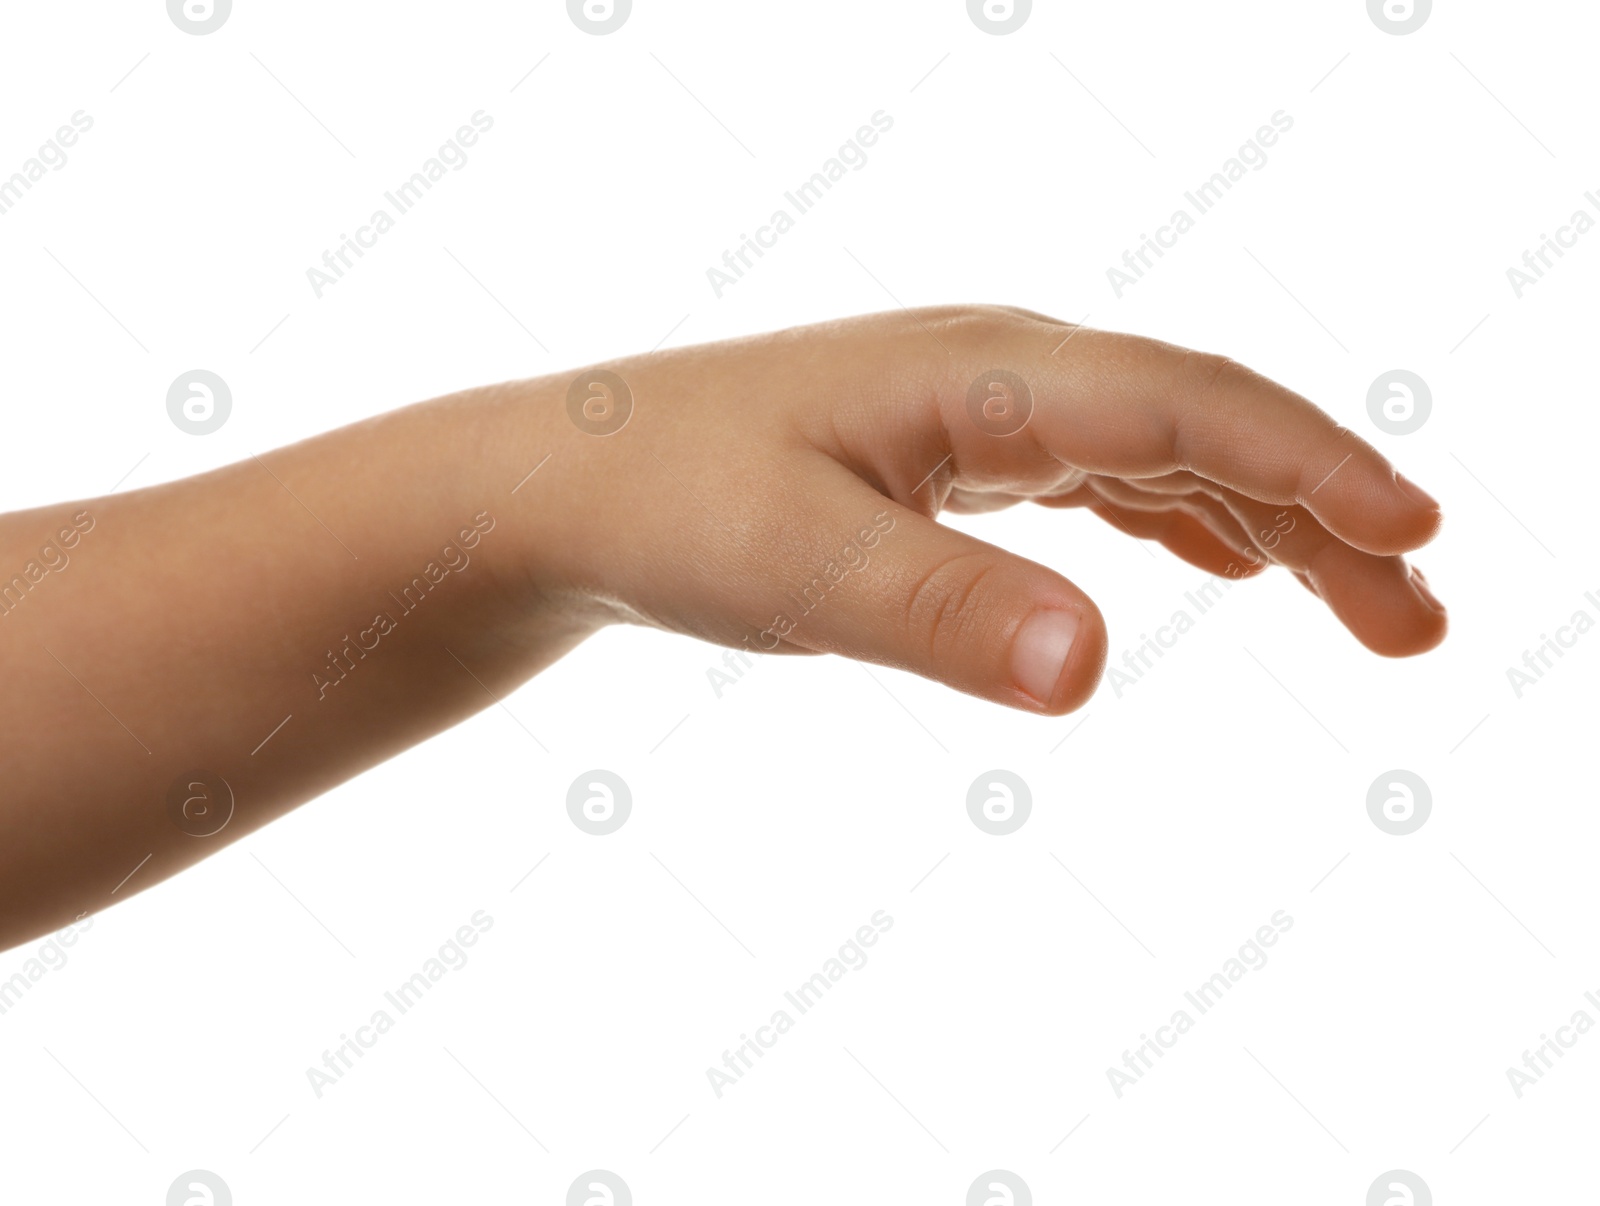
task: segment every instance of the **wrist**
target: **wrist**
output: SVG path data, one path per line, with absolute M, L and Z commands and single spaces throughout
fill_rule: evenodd
M 473 589 L 455 624 L 460 642 L 468 646 L 488 644 L 547 663 L 541 652 L 548 645 L 565 650 L 619 616 L 591 571 L 585 549 L 599 537 L 589 526 L 600 503 L 594 486 L 603 473 L 584 459 L 586 437 L 566 420 L 559 382 L 543 378 L 480 388 L 438 401 L 443 429 L 424 437 L 441 447 L 454 447 L 450 494 L 455 511 L 439 511 L 440 519 L 461 512 L 455 535 L 458 546 L 476 538 L 472 559 Z

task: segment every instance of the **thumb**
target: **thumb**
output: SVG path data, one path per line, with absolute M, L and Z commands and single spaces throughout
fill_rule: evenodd
M 1091 696 L 1103 672 L 1108 646 L 1104 621 L 1094 602 L 1071 581 L 1047 568 L 906 509 L 849 475 L 847 488 L 834 492 L 809 516 L 836 531 L 860 534 L 845 551 L 857 564 L 835 583 L 825 576 L 787 594 L 793 627 L 783 635 L 792 644 L 910 671 L 979 697 L 1037 713 L 1059 715 L 1081 707 Z

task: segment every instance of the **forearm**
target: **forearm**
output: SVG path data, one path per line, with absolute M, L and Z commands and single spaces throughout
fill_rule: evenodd
M 139 891 L 324 791 L 492 703 L 582 639 L 601 619 L 597 610 L 540 575 L 541 559 L 529 549 L 542 510 L 535 477 L 512 489 L 567 433 L 551 423 L 551 386 L 529 383 L 471 392 L 408 408 L 200 476 L 126 494 L 45 507 L 0 518 L 0 671 L 8 685 L 0 746 L 0 950 Z M 191 803 L 187 821 L 174 816 L 168 793 L 177 784 L 180 811 L 191 771 L 226 782 L 234 798 L 232 816 L 216 834 L 227 801 Z
M 1031 499 L 1052 507 L 1082 507 L 1216 575 L 1277 564 L 1293 572 L 1372 651 L 1402 657 L 1433 648 L 1446 634 L 1445 610 L 1401 555 L 1433 538 L 1440 508 L 1375 451 L 1303 398 L 1226 359 L 997 307 L 948 307 L 881 315 L 612 362 L 610 368 L 477 390 L 402 410 L 187 481 L 0 518 L 0 576 L 0 627 L 0 670 L 10 688 L 0 719 L 0 950 L 137 891 L 501 697 L 610 619 L 637 621 L 747 651 L 833 653 L 908 670 L 1036 716 L 1064 715 L 1091 697 L 1106 657 L 1106 625 L 1090 595 L 1060 572 L 934 522 L 943 505 L 978 511 Z M 64 529 L 72 547 L 43 550 Z

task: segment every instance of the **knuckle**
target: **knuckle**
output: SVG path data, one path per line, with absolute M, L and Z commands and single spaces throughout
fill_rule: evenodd
M 1231 381 L 1251 371 L 1230 356 L 1191 350 L 1185 352 L 1174 376 L 1171 399 L 1171 428 L 1168 434 L 1174 465 L 1183 472 L 1192 469 L 1194 463 L 1190 453 L 1192 435 L 1198 425 L 1196 421 L 1208 410 L 1217 406 L 1219 397 Z
M 903 612 L 908 637 L 935 659 L 972 641 L 986 623 L 985 610 L 981 604 L 985 586 L 1000 570 L 999 560 L 993 555 L 982 550 L 956 554 L 940 560 L 908 585 Z
M 992 339 L 997 333 L 1015 330 L 1026 324 L 1022 312 L 1010 307 L 986 304 L 956 304 L 924 308 L 909 313 L 914 323 L 946 333 L 956 338 Z
M 1244 370 L 1242 366 L 1230 356 L 1205 352 L 1188 352 L 1180 369 L 1180 375 L 1185 384 L 1184 389 L 1194 403 L 1203 405 L 1212 399 L 1225 377 Z
M 1314 439 L 1302 449 L 1294 479 L 1295 498 L 1301 500 L 1308 499 L 1332 478 L 1363 446 L 1363 442 L 1345 427 L 1330 424 L 1327 429 L 1318 431 Z
M 1007 305 L 995 307 L 1005 314 L 1029 324 L 1063 327 L 1079 325 L 1055 317 L 1022 307 Z

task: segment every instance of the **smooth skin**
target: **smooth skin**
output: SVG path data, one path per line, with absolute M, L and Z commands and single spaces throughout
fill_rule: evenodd
M 1368 445 L 1301 397 L 1228 359 L 1002 307 L 957 306 L 867 316 L 606 364 L 631 390 L 634 411 L 620 431 L 595 436 L 568 417 L 570 373 L 481 388 L 400 409 L 234 465 L 169 484 L 0 516 L 0 674 L 8 685 L 0 731 L 0 949 L 8 949 L 146 888 L 318 795 L 496 702 L 607 623 L 642 623 L 744 650 L 833 653 L 910 671 L 1035 715 L 1064 715 L 1091 697 L 1106 662 L 1107 628 L 1093 600 L 1062 574 L 935 522 L 940 510 L 989 510 L 1024 500 L 1085 509 L 1213 574 L 1245 577 L 1273 563 L 1291 570 L 1369 650 L 1392 657 L 1423 653 L 1444 639 L 1446 612 L 1402 556 L 1434 537 L 1440 507 Z M 193 837 L 168 814 L 168 789 L 198 768 L 227 780 L 236 803 L 225 829 Z M 19 574 L 77 517 L 81 534 L 66 565 L 17 590 Z M 868 554 L 808 612 L 793 603 L 853 543 Z M 450 544 L 456 564 L 407 611 L 398 597 Z M 988 382 L 998 368 L 1027 382 L 1033 405 L 1021 430 L 999 435 L 1023 404 Z M 975 381 L 986 410 L 968 408 Z

